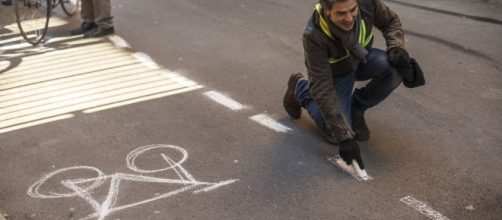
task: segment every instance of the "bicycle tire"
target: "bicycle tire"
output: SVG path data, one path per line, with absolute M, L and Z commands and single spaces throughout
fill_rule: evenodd
M 14 0 L 16 20 L 18 26 L 21 34 L 24 39 L 29 43 L 33 45 L 38 45 L 44 38 L 47 33 L 50 16 L 51 16 L 52 0 Z
M 59 0 L 60 3 L 62 8 L 66 15 L 70 17 L 74 15 L 75 15 L 79 8 L 80 4 L 80 0 Z

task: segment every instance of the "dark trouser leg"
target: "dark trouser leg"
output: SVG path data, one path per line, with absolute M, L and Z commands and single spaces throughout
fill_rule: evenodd
M 364 88 L 354 90 L 352 105 L 352 114 L 356 116 L 363 116 L 366 110 L 378 104 L 382 101 L 395 89 L 399 86 L 402 81 L 401 77 L 394 68 L 389 65 L 386 52 L 382 50 L 373 48 L 369 50 L 369 54 L 367 56 L 367 64 L 360 64 L 355 72 L 356 81 L 372 79 Z
M 310 95 L 308 81 L 304 79 L 300 79 L 297 84 L 295 93 L 299 101 L 300 105 L 306 109 L 311 117 L 319 128 L 325 137 L 332 142 L 335 142 L 332 140 L 330 140 L 331 132 L 328 128 L 324 119 L 320 112 L 319 107 Z M 350 116 L 352 95 L 351 97 L 353 86 L 355 81 L 354 74 L 348 74 L 348 75 L 335 79 L 335 90 L 343 112 L 350 125 L 351 121 L 351 117 Z
M 94 15 L 93 0 L 82 0 L 81 3 L 81 16 L 83 21 L 87 23 L 94 23 Z
M 113 27 L 113 23 L 112 21 L 113 17 L 111 15 L 111 1 L 109 0 L 92 0 L 94 9 L 95 21 L 94 21 L 97 25 L 99 28 L 106 29 Z

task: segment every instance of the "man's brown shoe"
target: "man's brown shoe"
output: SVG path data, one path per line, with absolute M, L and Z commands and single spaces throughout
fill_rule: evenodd
M 300 118 L 302 111 L 301 106 L 295 94 L 295 91 L 297 83 L 303 76 L 301 73 L 295 73 L 290 75 L 288 82 L 288 87 L 284 96 L 283 101 L 283 105 L 288 115 L 295 119 L 296 119 Z

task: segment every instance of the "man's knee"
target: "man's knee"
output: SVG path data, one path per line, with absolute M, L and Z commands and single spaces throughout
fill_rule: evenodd
M 377 70 L 378 69 L 380 73 L 385 74 L 388 72 L 390 72 L 389 70 L 391 67 L 389 63 L 387 54 L 383 51 L 378 51 L 376 56 L 374 58 L 373 62 L 375 62 L 375 66 Z
M 392 82 L 392 84 L 398 84 L 402 82 L 402 78 L 393 66 L 389 64 L 388 57 L 386 53 L 382 51 L 375 59 L 376 65 L 375 65 L 378 70 L 377 72 L 380 73 L 376 78 L 381 79 Z
M 389 70 L 386 72 L 389 72 L 389 76 L 390 80 L 389 80 L 390 82 L 393 86 L 395 88 L 402 82 L 402 78 L 401 76 L 395 68 L 389 65 Z

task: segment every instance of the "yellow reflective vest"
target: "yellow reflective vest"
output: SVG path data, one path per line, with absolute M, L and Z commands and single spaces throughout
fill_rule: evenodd
M 362 19 L 358 22 L 362 23 L 359 25 L 360 27 L 358 39 L 358 43 L 362 46 L 365 47 L 370 43 L 373 38 L 373 34 L 372 33 L 366 34 L 366 22 Z M 316 10 L 319 15 L 320 22 L 320 26 L 322 30 L 326 35 L 332 39 L 333 39 L 332 35 L 329 29 L 328 25 L 326 21 L 323 17 L 321 11 L 322 13 L 322 8 L 321 4 L 317 4 L 315 7 Z M 350 53 L 347 49 L 346 51 L 347 55 L 337 59 L 333 58 L 329 58 L 329 62 L 330 64 L 334 64 L 340 62 L 340 61 L 350 57 Z

